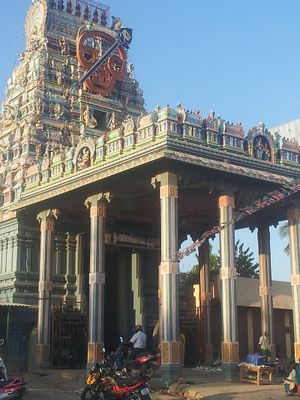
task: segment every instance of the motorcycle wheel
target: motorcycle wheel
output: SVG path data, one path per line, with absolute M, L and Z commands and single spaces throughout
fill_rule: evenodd
M 142 375 L 149 379 L 153 377 L 155 371 L 153 366 L 149 365 L 146 365 L 141 368 L 141 375 Z
M 92 389 L 87 387 L 86 389 L 85 387 L 81 394 L 81 400 L 95 400 L 100 399 L 100 398 L 95 390 Z

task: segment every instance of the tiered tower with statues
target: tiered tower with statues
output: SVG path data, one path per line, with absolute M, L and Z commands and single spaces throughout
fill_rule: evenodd
M 113 129 L 129 116 L 135 119 L 144 111 L 143 95 L 138 83 L 133 76 L 133 65 L 126 62 L 126 54 L 124 50 L 118 50 L 110 58 L 106 66 L 97 72 L 100 76 L 94 76 L 86 82 L 85 90 L 79 89 L 78 82 L 84 73 L 105 51 L 115 40 L 115 28 L 122 23 L 120 19 L 110 18 L 109 7 L 97 3 L 81 1 L 45 0 L 37 0 L 32 3 L 26 22 L 26 50 L 20 54 L 20 64 L 14 71 L 7 86 L 0 123 L 0 174 L 4 204 L 19 199 L 25 184 L 26 176 L 30 176 L 35 171 L 47 178 L 49 167 L 64 158 L 73 156 L 76 147 L 80 140 L 98 139 L 105 140 L 108 128 Z M 81 155 L 83 167 L 87 161 L 87 150 Z

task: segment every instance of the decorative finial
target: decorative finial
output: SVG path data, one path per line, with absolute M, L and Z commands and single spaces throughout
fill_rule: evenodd
M 94 22 L 92 23 L 98 23 L 99 21 L 99 14 L 97 9 L 95 9 L 94 12 L 92 21 Z

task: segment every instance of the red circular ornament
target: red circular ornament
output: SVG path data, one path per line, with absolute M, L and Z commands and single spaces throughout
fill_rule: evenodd
M 111 92 L 115 84 L 116 80 L 120 80 L 124 77 L 126 64 L 126 55 L 123 49 L 120 46 L 107 60 L 104 64 L 99 67 L 84 83 L 85 89 L 86 89 L 95 94 L 100 94 L 105 95 Z M 104 32 L 98 31 L 79 31 L 76 46 L 76 53 L 79 65 L 87 72 L 115 41 L 114 37 Z

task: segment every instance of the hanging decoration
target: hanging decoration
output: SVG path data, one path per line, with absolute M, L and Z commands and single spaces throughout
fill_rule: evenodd
M 291 185 L 285 185 L 278 189 L 272 191 L 266 194 L 262 197 L 257 199 L 247 207 L 242 208 L 236 212 L 233 221 L 229 222 L 229 224 L 234 223 L 267 207 L 279 202 L 297 192 L 300 191 L 300 184 L 296 183 Z M 202 234 L 201 237 L 189 246 L 184 249 L 178 251 L 177 256 L 179 261 L 193 252 L 203 244 L 205 240 L 218 233 L 225 227 L 225 224 L 216 226 Z

